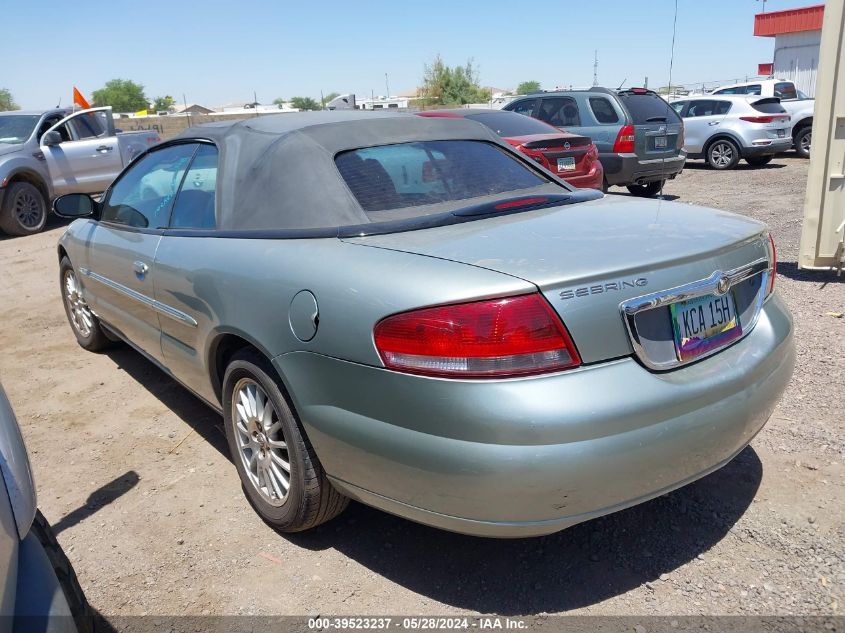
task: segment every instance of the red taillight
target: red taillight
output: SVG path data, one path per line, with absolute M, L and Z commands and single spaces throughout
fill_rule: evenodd
M 619 130 L 613 149 L 613 153 L 633 153 L 635 150 L 635 129 L 633 125 L 625 125 Z
M 586 161 L 587 165 L 591 164 L 599 159 L 599 156 L 597 148 L 595 144 L 591 144 L 586 154 Z
M 375 344 L 386 367 L 397 371 L 434 376 L 476 378 L 521 376 L 558 371 L 580 365 L 580 358 L 562 323 L 545 300 L 537 293 L 520 296 L 420 309 L 387 317 L 378 323 L 374 330 Z
M 782 116 L 741 116 L 740 119 L 741 120 L 754 123 L 769 123 L 777 121 L 784 121 L 788 119 L 788 117 Z
M 770 274 L 766 296 L 769 296 L 773 291 L 776 277 L 777 267 L 777 260 L 776 247 L 771 233 L 769 233 L 769 252 Z

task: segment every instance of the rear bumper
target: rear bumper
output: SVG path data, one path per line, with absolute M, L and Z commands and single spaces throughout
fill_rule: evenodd
M 663 494 L 715 470 L 741 451 L 764 425 L 791 377 L 794 358 L 791 317 L 776 296 L 766 303 L 753 333 L 715 356 L 671 372 L 654 374 L 629 357 L 544 377 L 495 381 L 456 381 L 410 376 L 299 351 L 273 359 L 286 381 L 307 432 L 333 483 L 345 494 L 386 511 L 444 529 L 482 536 L 515 537 L 546 534 Z
M 742 154 L 743 158 L 748 157 L 753 157 L 773 155 L 782 152 L 788 151 L 793 146 L 793 140 L 790 135 L 782 139 L 771 139 L 771 142 L 766 144 L 753 144 L 742 148 Z
M 566 182 L 577 188 L 588 188 L 601 190 L 603 186 L 604 172 L 601 163 L 597 161 L 593 165 L 590 171 L 586 174 L 574 176 L 562 176 Z
M 633 184 L 643 184 L 656 181 L 675 178 L 683 169 L 686 159 L 686 152 L 682 149 L 678 156 L 664 159 L 641 159 L 635 154 L 602 154 L 600 157 L 608 184 L 621 186 Z

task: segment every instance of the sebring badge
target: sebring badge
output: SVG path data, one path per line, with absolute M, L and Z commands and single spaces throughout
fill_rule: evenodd
M 641 277 L 628 280 L 621 280 L 571 289 L 561 291 L 559 297 L 564 300 L 573 298 L 600 294 L 628 289 L 639 288 L 647 286 L 648 282 L 646 278 Z

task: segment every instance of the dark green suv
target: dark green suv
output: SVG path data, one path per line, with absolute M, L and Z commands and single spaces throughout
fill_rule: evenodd
M 633 88 L 616 91 L 596 87 L 585 90 L 572 90 L 536 93 L 517 98 L 506 105 L 503 109 L 531 116 L 567 131 L 590 137 L 597 146 L 605 174 L 605 188 L 610 185 L 625 186 L 633 195 L 646 196 L 656 195 L 665 181 L 673 178 L 682 171 L 687 156 L 684 150 L 683 122 L 665 100 L 655 92 L 644 88 Z

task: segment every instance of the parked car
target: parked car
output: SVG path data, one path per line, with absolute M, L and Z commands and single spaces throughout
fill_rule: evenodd
M 741 158 L 751 165 L 761 166 L 769 163 L 777 153 L 788 150 L 792 143 L 789 133 L 790 118 L 778 99 L 773 97 L 719 96 L 706 96 L 683 99 L 672 102 L 671 107 L 683 118 L 685 129 L 685 149 L 690 158 L 703 158 L 712 168 L 721 170 L 734 168 Z
M 502 109 L 528 115 L 564 130 L 590 137 L 597 146 L 607 185 L 625 186 L 632 194 L 640 196 L 654 196 L 660 191 L 664 182 L 675 177 L 682 171 L 685 161 L 683 146 L 683 124 L 663 99 L 651 90 L 636 88 L 615 92 L 604 88 L 593 88 L 586 90 L 543 92 L 516 98 Z
M 37 508 L 37 500 L 30 464 L 19 426 L 4 390 L 0 385 L 0 469 L 4 485 L 0 494 L 0 580 L 0 620 L 4 621 L 3 631 L 44 631 L 50 633 L 73 633 L 92 630 L 93 624 L 90 609 L 72 566 L 57 540 L 48 522 Z
M 776 97 L 780 99 L 782 105 L 791 116 L 791 126 L 790 135 L 793 140 L 793 145 L 797 153 L 805 158 L 809 158 L 815 100 L 797 89 L 792 81 L 780 79 L 767 79 L 718 87 L 710 93 L 716 95 L 753 95 L 768 97 Z
M 50 201 L 57 195 L 74 192 L 97 193 L 104 191 L 125 165 L 142 152 L 161 140 L 156 131 L 122 132 L 115 130 L 111 108 L 94 108 L 73 113 L 68 109 L 53 109 L 45 111 L 20 111 L 0 112 L 0 230 L 12 235 L 24 235 L 39 232 L 44 228 Z
M 57 244 L 61 291 L 73 334 L 84 349 L 101 350 L 114 338 L 124 339 L 223 415 L 229 447 L 246 496 L 263 519 L 281 531 L 307 530 L 339 514 L 351 498 L 428 525 L 483 536 L 541 535 L 644 501 L 701 477 L 731 460 L 763 426 L 791 376 L 794 357 L 791 316 L 774 290 L 775 250 L 765 225 L 749 218 L 684 204 L 605 196 L 594 190 L 573 188 L 483 126 L 469 121 L 397 113 L 323 112 L 271 116 L 200 126 L 145 152 L 118 177 L 99 202 L 80 193 L 63 196 L 53 204 L 58 215 L 75 218 Z M 171 189 L 147 197 L 142 183 L 161 169 L 170 174 Z M 195 162 L 206 176 L 198 189 L 192 176 Z
M 431 110 L 418 113 L 419 117 L 464 118 L 484 124 L 499 135 L 508 143 L 572 185 L 581 188 L 590 188 L 602 190 L 604 186 L 604 174 L 595 144 L 587 137 L 561 131 L 554 127 L 532 118 L 507 111 L 470 109 L 465 108 L 452 110 Z

